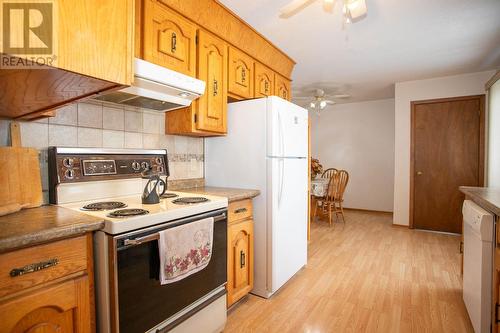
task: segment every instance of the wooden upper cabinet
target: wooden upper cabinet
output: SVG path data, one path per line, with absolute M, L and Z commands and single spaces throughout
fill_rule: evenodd
M 255 65 L 255 86 L 254 97 L 263 97 L 270 96 L 274 94 L 274 72 L 267 67 L 261 64 L 256 62 Z
M 224 41 L 200 29 L 198 43 L 198 78 L 206 82 L 206 87 L 205 94 L 198 99 L 195 103 L 197 113 L 196 126 L 198 130 L 222 133 L 226 133 L 227 93 L 227 45 Z
M 241 98 L 253 98 L 254 70 L 254 60 L 252 58 L 241 51 L 229 45 L 228 83 L 228 92 L 231 94 Z
M 274 95 L 275 95 L 282 98 L 286 100 L 291 100 L 291 89 L 290 80 L 287 79 L 278 74 L 275 74 L 275 82 Z
M 143 55 L 144 59 L 161 66 L 192 76 L 196 76 L 196 37 L 197 27 L 192 23 L 165 6 L 158 3 L 152 0 L 144 0 L 143 48 Z
M 58 52 L 55 67 L 120 84 L 130 85 L 133 79 L 133 60 L 134 4 L 134 0 L 58 0 L 57 4 L 58 10 Z

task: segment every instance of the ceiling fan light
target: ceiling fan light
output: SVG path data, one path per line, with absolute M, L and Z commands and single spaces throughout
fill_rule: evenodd
M 367 10 L 366 4 L 365 0 L 351 0 L 346 2 L 345 6 L 346 6 L 351 18 L 355 19 L 362 16 L 366 14 Z
M 315 107 L 316 109 L 316 105 L 315 102 L 310 102 L 310 107 L 314 109 Z
M 319 105 L 321 109 L 323 109 L 327 106 L 327 102 L 325 101 L 321 101 Z

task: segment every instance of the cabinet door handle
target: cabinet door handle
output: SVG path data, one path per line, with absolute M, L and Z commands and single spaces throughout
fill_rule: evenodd
M 51 267 L 55 266 L 59 263 L 58 259 L 54 258 L 44 261 L 40 262 L 31 264 L 18 268 L 14 268 L 10 271 L 10 275 L 11 277 L 15 277 L 45 269 Z
M 265 93 L 268 94 L 269 92 L 269 82 L 266 80 L 264 84 L 265 88 Z
M 175 53 L 176 51 L 176 34 L 174 31 L 171 36 L 171 49 L 172 53 Z
M 236 214 L 242 213 L 247 211 L 247 208 L 240 208 L 238 209 L 237 209 L 233 212 Z
M 217 96 L 218 92 L 218 81 L 215 79 L 214 78 L 213 85 L 213 96 Z
M 246 79 L 246 71 L 244 67 L 242 70 L 242 75 L 241 79 L 242 83 L 245 83 Z
M 245 266 L 245 254 L 241 249 L 240 254 L 240 268 L 246 267 Z

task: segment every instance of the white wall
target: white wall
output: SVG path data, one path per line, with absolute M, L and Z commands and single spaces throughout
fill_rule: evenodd
M 488 137 L 488 164 L 487 162 L 488 170 L 488 186 L 500 188 L 500 79 L 489 89 L 489 113 L 488 118 L 489 122 Z
M 394 99 L 379 100 L 357 103 L 339 104 L 324 111 L 319 118 L 315 113 L 311 117 L 311 123 L 312 156 L 319 159 L 325 169 L 331 167 L 348 170 L 350 177 L 345 194 L 345 207 L 371 210 L 388 211 L 393 211 L 394 147 Z
M 409 102 L 413 101 L 483 94 L 485 93 L 484 84 L 494 75 L 495 71 L 486 71 L 482 72 L 422 80 L 396 83 L 395 88 L 395 158 L 394 193 L 394 224 L 405 225 L 409 225 L 409 201 L 410 169 L 410 117 L 411 111 Z

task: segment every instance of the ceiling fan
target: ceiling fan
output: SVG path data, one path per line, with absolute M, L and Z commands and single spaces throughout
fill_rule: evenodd
M 328 106 L 336 104 L 336 102 L 332 99 L 340 99 L 352 97 L 348 94 L 344 94 L 326 95 L 324 90 L 319 88 L 314 90 L 314 95 L 311 97 L 307 96 L 299 97 L 294 97 L 293 100 L 309 100 L 307 105 L 308 109 L 313 110 L 311 111 L 316 111 L 319 116 L 320 112 Z
M 334 9 L 337 2 L 342 3 L 342 12 L 345 23 L 350 23 L 354 21 L 357 21 L 365 17 L 367 13 L 367 9 L 365 0 L 323 0 L 323 8 L 325 12 L 332 13 Z M 294 0 L 289 3 L 280 9 L 280 13 L 279 17 L 286 19 L 296 14 L 301 11 L 308 6 L 317 1 L 318 0 Z

